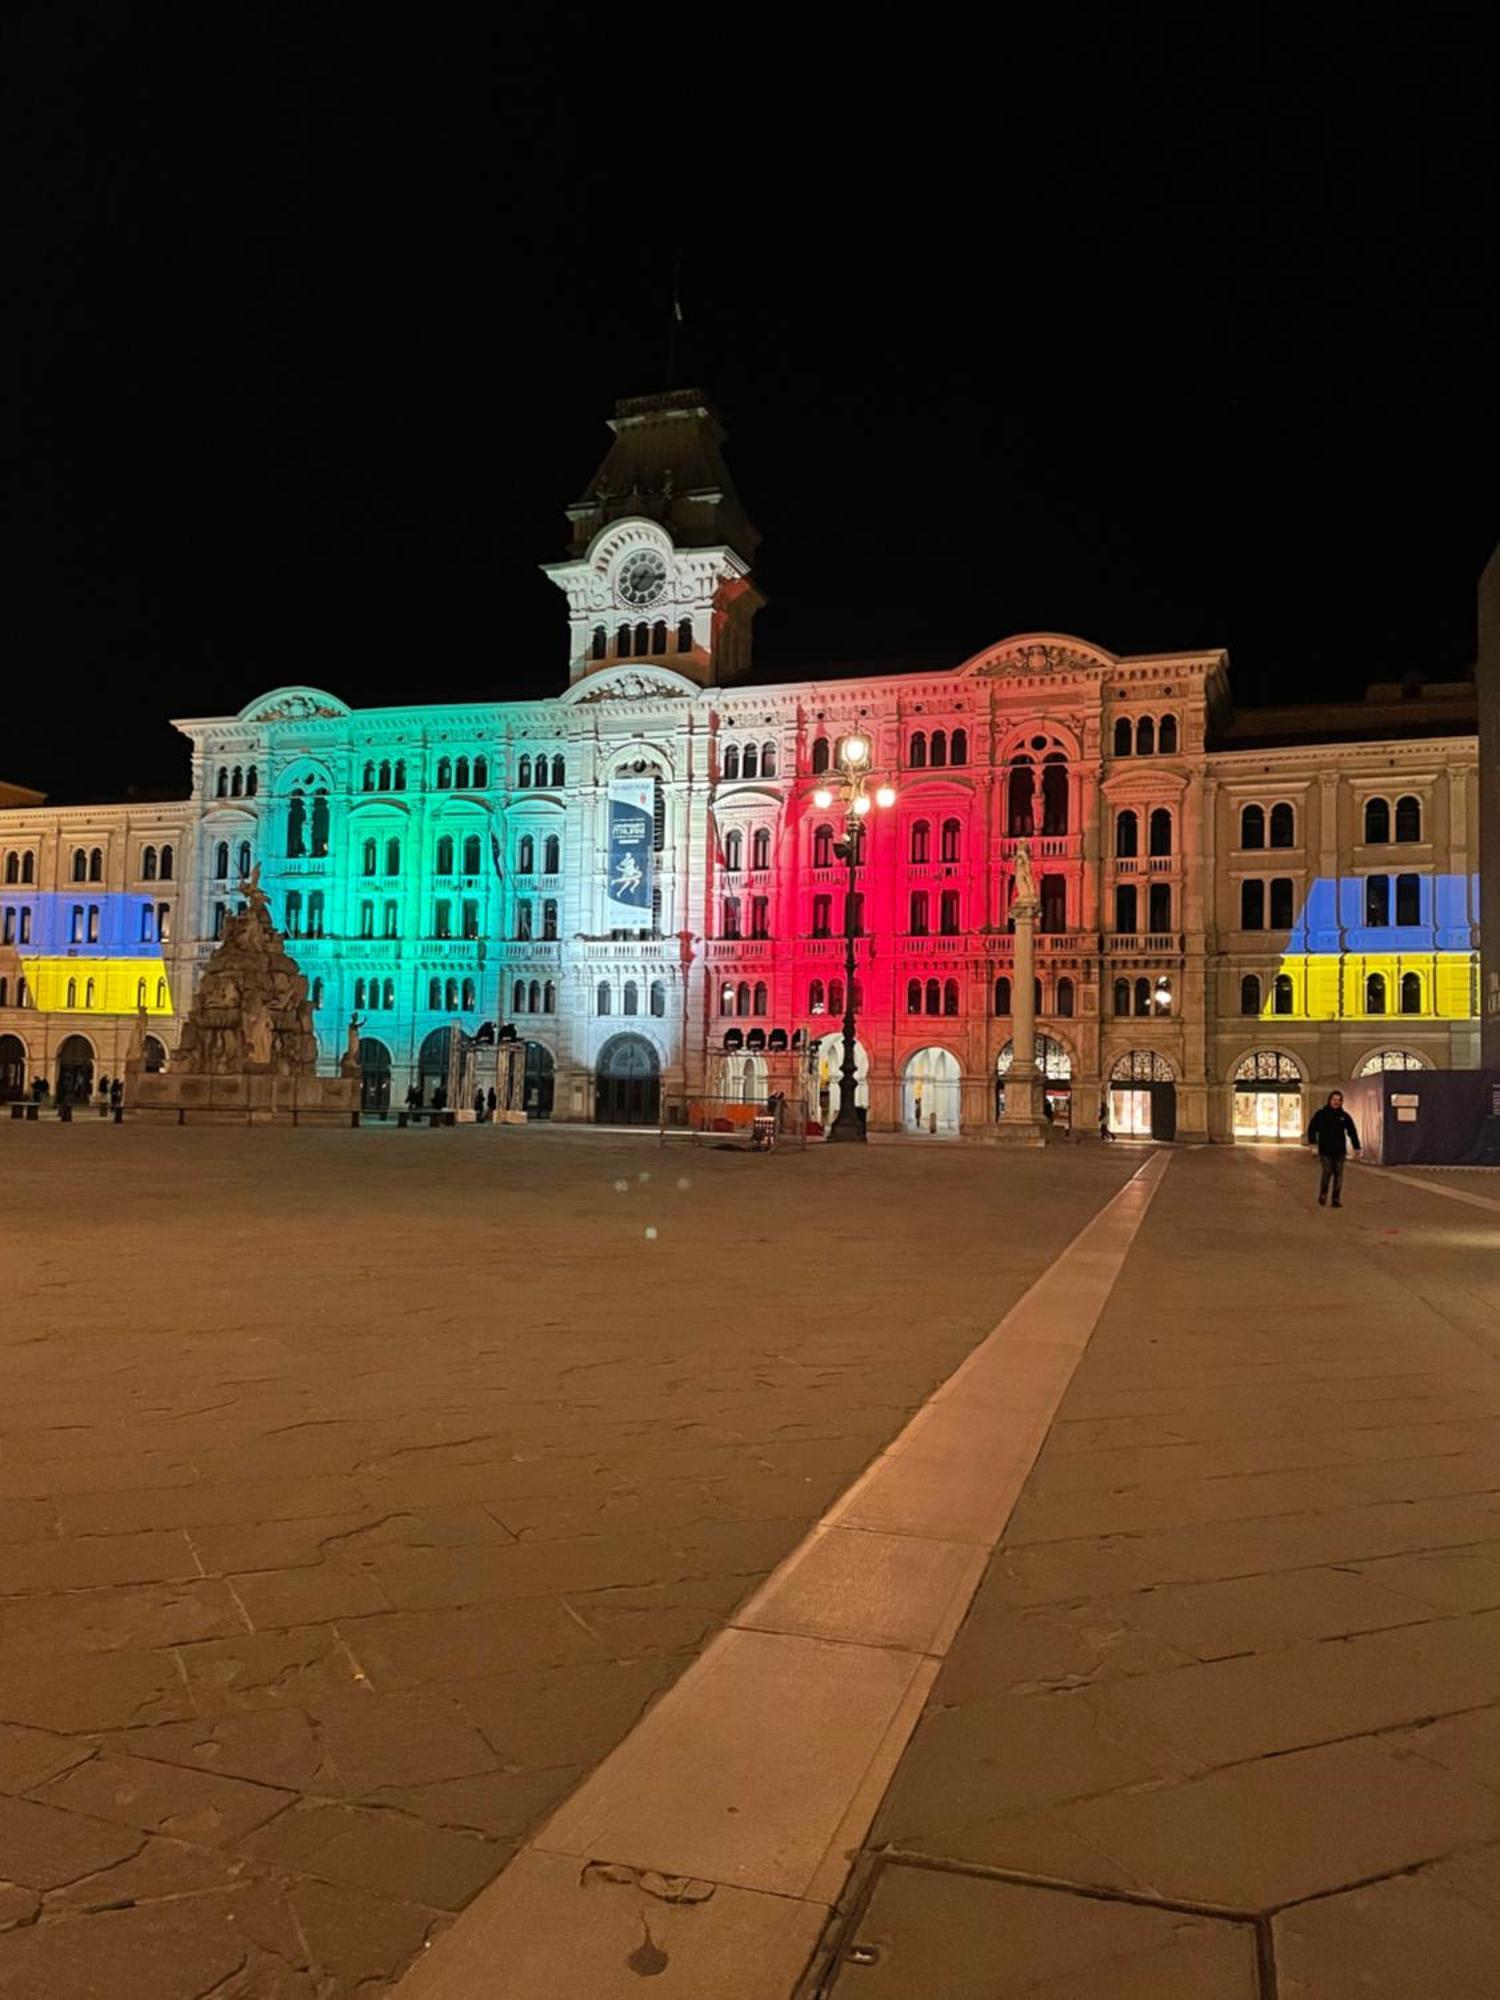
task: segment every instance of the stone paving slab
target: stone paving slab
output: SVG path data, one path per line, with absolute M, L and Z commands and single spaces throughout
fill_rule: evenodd
M 145 2000 L 373 2000 L 635 1723 L 942 1380 L 1141 1163 L 1124 1149 L 1058 1148 L 1014 1161 L 949 1147 L 754 1156 L 563 1132 L 284 1132 L 24 1126 L 0 1128 L 0 1273 L 8 1306 L 0 1353 L 0 1856 L 0 1972 L 5 2000 L 66 2000 L 95 1991 Z
M 1379 1174 L 1353 1174 L 1342 1213 L 1317 1210 L 1302 1159 L 1202 1150 L 1180 1156 L 1142 1228 L 877 1819 L 871 1851 L 922 1860 L 926 1871 L 887 1867 L 868 1909 L 847 1929 L 828 1989 L 844 2000 L 866 1992 L 971 1991 L 967 1935 L 927 1914 L 935 1894 L 979 1902 L 995 1888 L 953 1869 L 1075 1892 L 1024 1992 L 1083 1996 L 1097 1990 L 1067 1956 L 1100 1907 L 1213 1910 L 1259 1929 L 1266 1984 L 1245 1987 L 1263 2000 L 1400 2000 L 1495 1993 L 1500 1878 L 1500 1215 L 1487 1219 Z M 1097 1993 L 1134 1993 L 1133 1974 L 1112 1964 Z M 880 1985 L 885 1937 L 909 1984 Z M 1008 1973 L 979 1972 L 972 1991 L 1006 1994 Z M 1217 1994 L 1218 1970 L 1190 1975 L 1182 1992 Z

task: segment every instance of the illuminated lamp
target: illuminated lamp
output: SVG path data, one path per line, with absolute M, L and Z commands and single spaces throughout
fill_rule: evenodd
M 867 794 L 861 792 L 854 799 L 852 803 L 852 809 L 858 816 L 862 817 L 870 812 L 872 802 Z
M 813 802 L 821 810 L 826 810 L 830 808 L 833 802 L 833 794 L 827 787 L 819 787 L 813 794 Z
M 879 787 L 876 793 L 876 803 L 882 808 L 888 808 L 894 805 L 896 798 L 896 794 L 894 788 L 887 784 Z
M 870 745 L 866 739 L 858 735 L 853 735 L 845 740 L 842 751 L 842 761 L 852 767 L 860 767 L 868 761 Z

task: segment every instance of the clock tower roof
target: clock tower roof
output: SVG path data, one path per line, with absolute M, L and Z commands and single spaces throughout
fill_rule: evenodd
M 582 557 L 602 528 L 625 517 L 653 519 L 664 527 L 678 549 L 728 547 L 748 566 L 760 539 L 744 510 L 722 455 L 725 431 L 711 402 L 701 389 L 692 388 L 621 399 L 609 424 L 615 438 L 583 496 L 567 509 L 571 526 L 570 554 Z

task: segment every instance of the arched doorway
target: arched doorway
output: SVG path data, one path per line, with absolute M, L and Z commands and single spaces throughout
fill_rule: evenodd
M 361 1093 L 360 1106 L 362 1112 L 383 1115 L 390 1109 L 392 1054 L 388 1046 L 380 1039 L 361 1037 L 359 1044 Z
M 743 1053 L 725 1053 L 718 1058 L 713 1079 L 713 1094 L 733 1103 L 761 1106 L 765 1103 L 769 1089 L 769 1072 L 764 1056 Z
M 26 1049 L 20 1038 L 12 1034 L 0 1035 L 0 1102 L 19 1099 L 25 1094 L 26 1074 Z
M 1276 1050 L 1260 1050 L 1244 1057 L 1234 1069 L 1232 1127 L 1235 1140 L 1300 1141 L 1303 1135 L 1302 1074 L 1295 1061 Z
M 1155 1050 L 1137 1050 L 1126 1052 L 1115 1061 L 1109 1075 L 1109 1130 L 1123 1136 L 1144 1136 L 1167 1141 L 1175 1138 L 1175 1081 L 1170 1064 Z
M 452 1029 L 445 1027 L 431 1030 L 421 1043 L 418 1056 L 418 1080 L 421 1090 L 423 1104 L 430 1107 L 434 1090 L 440 1084 L 446 1087 L 448 1076 Z
M 826 1035 L 813 1048 L 810 1064 L 810 1114 L 825 1126 L 838 1114 L 843 1051 L 843 1035 L 839 1032 Z M 855 1098 L 857 1107 L 868 1110 L 869 1098 L 868 1078 L 869 1054 L 863 1044 L 855 1039 Z
M 93 1088 L 94 1050 L 86 1037 L 75 1034 L 65 1038 L 57 1052 L 56 1096 L 59 1102 L 87 1103 Z
M 960 1128 L 961 1096 L 961 1073 L 959 1061 L 951 1052 L 941 1047 L 931 1046 L 913 1053 L 905 1066 L 902 1091 L 903 1129 L 931 1136 L 956 1136 Z
M 143 1038 L 142 1051 L 142 1062 L 144 1073 L 155 1074 L 162 1072 L 166 1064 L 166 1048 L 158 1037 L 148 1034 Z
M 659 1063 L 655 1049 L 643 1036 L 622 1033 L 609 1040 L 600 1052 L 596 1066 L 595 1122 L 600 1124 L 639 1125 L 656 1123 L 659 1115 L 660 1095 Z
M 1373 1053 L 1358 1065 L 1355 1074 L 1360 1077 L 1377 1074 L 1386 1071 L 1428 1070 L 1432 1064 L 1411 1051 L 1399 1049 L 1383 1049 Z
M 1065 1045 L 1050 1036 L 1038 1033 L 1035 1038 L 1035 1063 L 1044 1084 L 1045 1098 L 1055 1119 L 1063 1126 L 1071 1126 L 1072 1057 Z M 999 1052 L 996 1063 L 996 1121 L 1004 1116 L 1005 1098 L 1005 1080 L 1014 1062 L 1014 1042 L 1008 1039 Z
M 555 1063 L 551 1051 L 539 1042 L 527 1041 L 525 1045 L 523 1104 L 528 1120 L 548 1120 L 552 1115 L 555 1090 Z

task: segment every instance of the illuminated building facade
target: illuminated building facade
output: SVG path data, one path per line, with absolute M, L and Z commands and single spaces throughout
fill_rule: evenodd
M 1056 633 L 1014 637 L 957 666 L 763 683 L 752 672 L 755 534 L 732 487 L 712 410 L 691 392 L 620 404 L 609 454 L 573 509 L 568 559 L 547 568 L 567 603 L 567 685 L 550 700 L 355 710 L 318 688 L 279 688 L 233 715 L 180 722 L 192 746 L 192 798 L 172 806 L 48 809 L 33 796 L 0 797 L 0 875 L 30 850 L 31 878 L 0 883 L 0 913 L 34 889 L 30 934 L 0 951 L 0 1058 L 12 1079 L 59 1074 L 69 1036 L 85 1039 L 100 1069 L 120 1064 L 137 998 L 185 997 L 252 865 L 310 983 L 330 1065 L 358 1015 L 367 1106 L 390 1106 L 443 1071 L 448 1029 L 510 1024 L 527 1044 L 529 1108 L 554 1119 L 653 1122 L 703 1095 L 755 1099 L 777 1089 L 819 1114 L 837 1074 L 846 877 L 814 795 L 845 734 L 861 732 L 898 803 L 867 826 L 856 894 L 860 1089 L 872 1129 L 981 1137 L 994 1126 L 1010 1055 L 1012 941 L 1007 925 L 1017 841 L 1029 841 L 1041 908 L 1037 956 L 1040 1047 L 1056 1112 L 1091 1131 L 1106 1101 L 1114 1129 L 1191 1139 L 1300 1134 L 1307 1101 L 1374 1059 L 1459 1067 L 1477 1061 L 1477 758 L 1471 690 L 1388 691 L 1360 707 L 1234 715 L 1221 651 L 1124 657 Z M 99 849 L 97 938 L 83 891 Z

